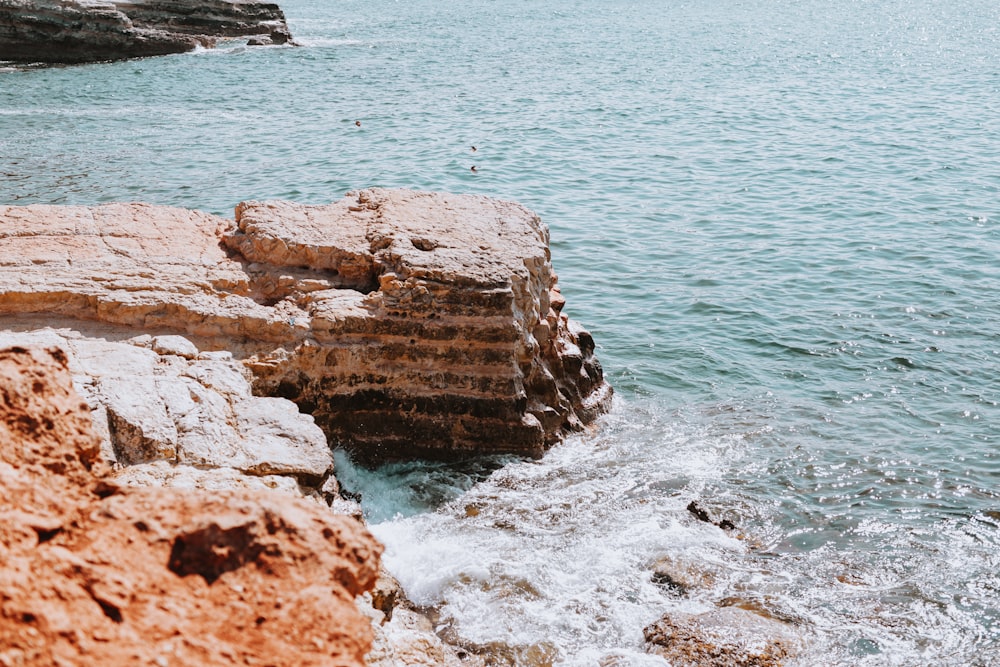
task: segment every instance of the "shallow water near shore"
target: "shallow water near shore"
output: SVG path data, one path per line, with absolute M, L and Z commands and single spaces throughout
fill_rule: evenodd
M 665 664 L 643 652 L 641 629 L 667 611 L 704 611 L 722 603 L 747 606 L 792 623 L 807 641 L 801 665 L 1000 665 L 1000 42 L 1000 5 L 983 0 L 851 1 L 597 2 L 565 0 L 466 3 L 290 0 L 282 3 L 301 48 L 229 46 L 180 56 L 71 67 L 0 69 L 0 202 L 14 204 L 138 200 L 230 214 L 238 200 L 276 197 L 322 203 L 369 184 L 481 193 L 520 201 L 538 212 L 552 229 L 553 258 L 571 315 L 592 331 L 618 399 L 597 430 L 572 437 L 539 461 L 482 462 L 470 467 L 413 464 L 369 472 L 338 459 L 344 486 L 363 493 L 373 530 L 387 545 L 386 561 L 418 603 L 435 609 L 444 636 L 513 664 L 622 665 Z M 698 573 L 700 583 L 683 596 L 653 582 L 651 567 L 665 557 Z M 685 508 L 693 499 L 738 527 L 728 532 L 694 519 Z

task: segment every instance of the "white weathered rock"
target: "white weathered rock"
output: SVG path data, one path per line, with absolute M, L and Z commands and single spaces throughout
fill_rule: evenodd
M 297 496 L 304 495 L 304 491 L 293 477 L 281 475 L 249 475 L 233 468 L 201 468 L 178 464 L 172 464 L 165 461 L 158 461 L 125 467 L 115 475 L 115 481 L 121 484 L 138 487 L 156 487 L 218 491 L 223 490 L 270 490 Z
M 151 343 L 152 350 L 158 354 L 163 355 L 173 355 L 182 357 L 186 359 L 194 359 L 198 357 L 199 353 L 197 348 L 193 343 L 183 336 L 171 335 L 164 335 L 152 338 Z
M 66 349 L 75 385 L 90 405 L 105 456 L 124 466 L 164 462 L 190 467 L 233 469 L 248 475 L 293 475 L 318 482 L 332 470 L 332 456 L 324 435 L 310 416 L 301 414 L 293 403 L 284 399 L 253 396 L 245 369 L 239 362 L 210 359 L 187 359 L 176 355 L 162 356 L 151 350 L 128 343 L 90 338 L 72 330 L 41 329 L 25 333 L 0 332 L 0 345 L 37 344 Z M 168 469 L 160 466 L 150 469 L 145 477 Z

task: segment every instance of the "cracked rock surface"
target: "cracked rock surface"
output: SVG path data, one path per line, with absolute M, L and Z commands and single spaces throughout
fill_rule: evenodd
M 209 665 L 266 664 L 360 667 L 371 644 L 371 626 L 355 605 L 355 597 L 374 586 L 381 549 L 357 520 L 333 514 L 317 503 L 280 494 L 249 491 L 207 491 L 124 487 L 107 479 L 87 407 L 73 389 L 67 356 L 60 348 L 16 345 L 0 349 L 0 665 Z

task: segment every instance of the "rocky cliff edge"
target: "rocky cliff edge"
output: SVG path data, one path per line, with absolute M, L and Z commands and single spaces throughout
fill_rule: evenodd
M 112 60 L 187 52 L 200 46 L 211 47 L 222 37 L 251 36 L 249 43 L 258 45 L 290 43 L 291 37 L 283 12 L 276 4 L 249 0 L 135 0 L 119 2 L 115 0 L 0 0 L 0 60 L 23 62 L 76 63 Z
M 343 445 L 367 461 L 422 457 L 453 458 L 485 453 L 512 453 L 537 456 L 567 433 L 581 429 L 609 406 L 612 391 L 604 380 L 591 335 L 567 317 L 549 256 L 547 227 L 521 205 L 481 197 L 370 188 L 327 206 L 310 206 L 281 201 L 240 203 L 233 221 L 195 211 L 138 204 L 115 204 L 93 207 L 55 206 L 0 207 L 0 328 L 25 332 L 52 326 L 92 340 L 152 348 L 152 337 L 183 336 L 197 369 L 182 367 L 170 351 L 144 357 L 164 378 L 147 383 L 151 390 L 132 395 L 154 395 L 172 382 L 186 390 L 154 420 L 165 434 L 159 455 L 126 454 L 140 459 L 197 460 L 198 452 L 185 454 L 181 434 L 196 425 L 205 400 L 181 399 L 188 389 L 191 396 L 209 396 L 198 385 L 210 384 L 212 355 L 229 354 L 251 374 L 254 395 L 287 398 L 313 417 L 331 445 Z M 133 451 L 127 440 L 137 431 L 114 421 L 106 408 L 113 451 Z M 322 479 L 325 462 L 313 457 L 311 467 L 290 474 Z M 105 397 L 117 381 L 77 379 Z M 240 434 L 238 414 L 219 404 Z M 120 415 L 130 393 L 121 389 L 117 410 Z M 98 414 L 106 399 L 92 398 Z M 257 465 L 246 454 L 245 470 Z

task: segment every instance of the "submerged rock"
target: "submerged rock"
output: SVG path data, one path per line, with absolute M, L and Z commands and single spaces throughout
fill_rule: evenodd
M 547 229 L 535 214 L 516 204 L 475 196 L 374 189 L 362 191 L 328 206 L 308 206 L 286 202 L 244 202 L 237 207 L 235 223 L 200 212 L 138 204 L 114 204 L 95 207 L 53 206 L 0 207 L 0 327 L 63 327 L 93 336 L 180 333 L 200 351 L 229 351 L 252 372 L 255 393 L 290 399 L 313 416 L 332 444 L 343 444 L 369 460 L 423 457 L 452 458 L 482 453 L 514 453 L 535 456 L 569 432 L 581 429 L 609 406 L 611 395 L 588 333 L 566 317 L 550 261 Z M 129 463 L 159 458 L 209 455 L 184 449 L 174 432 L 202 427 L 198 415 L 212 410 L 213 394 L 189 371 L 157 376 L 144 372 L 121 379 L 109 422 L 125 434 L 136 432 L 127 424 L 142 423 L 140 443 L 129 449 Z M 190 349 L 156 368 L 206 366 L 188 359 Z M 132 406 L 135 397 L 163 395 L 163 410 L 150 403 Z M 190 409 L 173 387 L 201 396 Z M 171 414 L 191 415 L 179 428 Z M 123 420 L 133 409 L 154 411 Z M 315 476 L 315 466 L 299 472 Z M 266 422 L 253 430 L 267 433 Z M 264 465 L 257 473 L 276 472 Z
M 381 549 L 356 520 L 335 515 L 316 503 L 272 493 L 126 488 L 104 481 L 98 439 L 91 430 L 87 409 L 72 387 L 66 354 L 59 349 L 16 346 L 0 350 L 0 636 L 0 663 L 14 665 L 176 665 L 288 664 L 360 667 L 371 644 L 371 627 L 355 605 L 355 598 L 374 585 Z
M 701 589 L 706 589 L 712 585 L 715 579 L 715 575 L 710 566 L 703 562 L 691 562 L 672 556 L 664 556 L 656 560 L 652 567 L 651 580 L 659 587 L 676 595 L 687 595 L 691 592 Z
M 0 0 L 0 60 L 24 62 L 75 63 L 111 60 L 186 52 L 200 46 L 212 47 L 220 37 L 252 36 L 260 43 L 283 44 L 292 41 L 283 12 L 276 4 L 251 0 L 133 0 L 129 3 L 110 0 Z
M 738 607 L 722 607 L 698 614 L 670 613 L 644 629 L 644 635 L 649 651 L 665 658 L 673 667 L 700 667 L 706 665 L 717 667 L 778 667 L 799 651 L 800 639 L 788 624 Z

